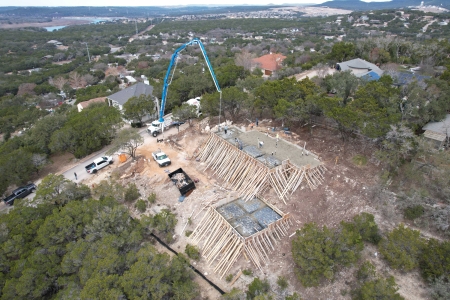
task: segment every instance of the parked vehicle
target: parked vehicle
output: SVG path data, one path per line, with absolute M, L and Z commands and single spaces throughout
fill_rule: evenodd
M 148 126 L 147 131 L 150 134 L 154 137 L 155 137 L 164 130 L 166 130 L 171 126 L 172 122 L 172 114 L 168 114 L 162 123 L 157 120 L 154 121 Z
M 9 205 L 13 205 L 15 200 L 16 199 L 23 198 L 27 196 L 36 190 L 36 185 L 33 183 L 32 183 L 25 186 L 20 187 L 14 190 L 11 195 L 3 199 L 4 202 Z
M 186 195 L 190 194 L 190 192 L 196 188 L 194 181 L 184 172 L 182 168 L 180 168 L 168 174 L 169 177 L 179 190 L 182 196 L 186 196 Z
M 157 162 L 160 167 L 163 167 L 167 166 L 171 164 L 171 160 L 169 158 L 164 152 L 159 149 L 158 151 L 152 153 L 153 159 Z
M 93 162 L 85 167 L 87 173 L 93 174 L 97 173 L 97 171 L 107 166 L 108 165 L 113 163 L 113 160 L 111 156 L 105 156 L 97 159 Z

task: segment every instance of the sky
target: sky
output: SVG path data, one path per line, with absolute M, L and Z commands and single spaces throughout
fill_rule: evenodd
M 121 0 L 63 0 L 65 1 L 57 0 L 14 0 L 16 1 L 0 4 L 0 6 L 168 6 L 191 5 L 199 4 L 202 5 L 218 4 L 229 5 L 266 5 L 270 4 L 274 5 L 297 4 L 320 4 L 327 1 L 325 0 L 217 0 L 213 1 L 209 0 L 168 0 L 160 1 L 136 0 L 128 2 Z M 361 0 L 365 2 L 378 2 L 385 1 L 387 0 Z

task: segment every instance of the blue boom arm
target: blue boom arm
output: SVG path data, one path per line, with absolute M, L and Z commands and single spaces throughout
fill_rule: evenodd
M 177 49 L 175 51 L 172 56 L 164 79 L 164 83 L 159 114 L 159 122 L 162 123 L 164 122 L 164 113 L 166 101 L 167 96 L 168 88 L 172 80 L 169 81 L 170 74 L 180 52 L 188 46 L 197 44 L 199 45 L 215 85 L 217 90 L 221 95 L 221 90 L 208 57 L 204 47 L 199 38 L 195 38 L 190 41 L 184 44 Z

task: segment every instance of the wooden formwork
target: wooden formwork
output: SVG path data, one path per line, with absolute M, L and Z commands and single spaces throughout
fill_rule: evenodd
M 243 199 L 248 200 L 263 192 L 266 188 L 273 188 L 281 200 L 285 203 L 288 197 L 297 190 L 304 180 L 311 189 L 317 188 L 324 180 L 325 166 L 321 164 L 315 167 L 307 166 L 299 167 L 293 164 L 288 160 L 283 161 L 281 165 L 271 168 L 268 167 L 258 160 L 240 150 L 235 146 L 213 133 L 210 133 L 210 135 L 198 152 L 197 157 L 199 160 L 206 163 L 205 170 L 210 169 L 214 171 L 214 174 L 223 180 L 227 188 L 237 191 Z
M 278 240 L 288 235 L 288 229 L 292 224 L 289 218 L 289 214 L 285 214 L 271 204 L 262 201 L 267 205 L 276 211 L 282 218 L 270 224 L 264 229 L 248 237 L 244 237 L 217 211 L 215 207 L 210 206 L 202 219 L 189 238 L 196 244 L 201 244 L 202 255 L 206 260 L 209 266 L 215 263 L 214 272 L 219 274 L 221 278 L 226 275 L 232 266 L 243 254 L 252 261 L 255 266 L 261 270 L 263 265 L 267 265 L 270 258 L 269 254 L 277 248 Z

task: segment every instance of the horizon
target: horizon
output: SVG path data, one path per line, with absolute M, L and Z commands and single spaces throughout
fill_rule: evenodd
M 259 0 L 247 0 L 246 4 L 239 0 L 223 0 L 227 3 L 217 3 L 213 4 L 208 0 L 188 0 L 192 3 L 186 3 L 186 1 L 176 0 L 169 0 L 165 1 L 165 5 L 146 5 L 145 2 L 140 0 L 134 1 L 132 5 L 123 5 L 123 1 L 117 0 L 102 0 L 96 1 L 96 5 L 92 5 L 92 1 L 84 0 L 66 0 L 63 6 L 59 1 L 51 0 L 42 0 L 38 1 L 28 0 L 17 0 L 15 5 L 0 5 L 0 7 L 175 7 L 198 6 L 208 6 L 212 7 L 217 6 L 286 6 L 290 5 L 295 6 L 318 5 L 327 2 L 333 2 L 333 0 L 266 0 L 266 2 L 262 2 Z M 359 1 L 368 3 L 375 2 L 392 2 L 392 0 L 359 0 Z M 36 5 L 36 1 L 43 4 Z

